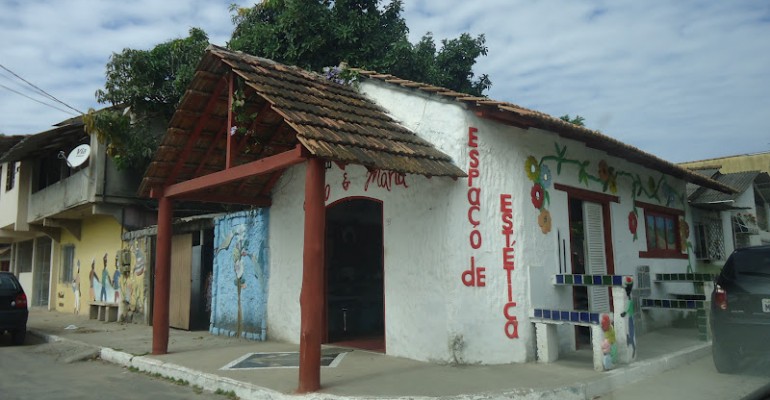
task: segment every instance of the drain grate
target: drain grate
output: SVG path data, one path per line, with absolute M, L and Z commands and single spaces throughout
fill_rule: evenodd
M 254 353 L 249 353 L 235 360 L 221 368 L 221 370 L 235 370 L 281 368 L 298 368 L 299 364 L 299 352 L 258 352 Z M 336 367 L 342 360 L 349 351 L 336 349 L 334 350 L 323 350 L 321 356 L 321 366 L 326 367 Z

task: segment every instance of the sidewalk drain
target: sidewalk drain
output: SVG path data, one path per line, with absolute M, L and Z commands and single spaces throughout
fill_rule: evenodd
M 219 370 L 240 370 L 261 369 L 284 368 L 298 368 L 299 364 L 299 352 L 258 352 L 254 353 L 249 353 L 231 362 Z M 323 350 L 321 356 L 321 366 L 326 367 L 336 367 L 350 350 L 342 350 L 337 349 L 333 350 Z

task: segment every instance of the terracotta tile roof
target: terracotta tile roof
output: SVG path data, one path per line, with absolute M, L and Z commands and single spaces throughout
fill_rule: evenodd
M 734 189 L 724 184 L 703 176 L 603 134 L 597 131 L 578 126 L 538 111 L 528 109 L 508 102 L 498 101 L 484 97 L 477 97 L 432 85 L 401 79 L 394 76 L 361 69 L 354 69 L 360 76 L 381 81 L 413 90 L 418 90 L 449 99 L 463 104 L 469 109 L 482 116 L 526 129 L 531 128 L 536 128 L 553 132 L 563 137 L 585 143 L 589 147 L 604 151 L 607 153 L 690 182 L 726 193 L 735 193 Z
M 237 133 L 234 138 L 239 144 L 234 166 L 286 151 L 300 143 L 313 155 L 329 160 L 362 165 L 373 168 L 430 176 L 462 177 L 467 175 L 452 162 L 451 158 L 389 117 L 385 111 L 351 87 L 337 84 L 317 74 L 257 57 L 211 45 L 207 50 L 186 93 L 172 118 L 167 132 L 141 184 L 140 194 L 147 196 L 152 187 L 176 183 L 224 169 L 228 107 L 227 85 L 222 85 L 230 71 L 238 77 L 238 88 L 245 96 L 244 115 L 257 115 L 250 123 L 251 138 Z M 270 190 L 271 177 L 260 176 L 250 178 L 243 182 L 216 189 L 219 195 L 263 193 Z M 197 128 L 201 133 L 186 153 L 185 147 Z M 181 167 L 175 177 L 171 172 L 179 162 Z

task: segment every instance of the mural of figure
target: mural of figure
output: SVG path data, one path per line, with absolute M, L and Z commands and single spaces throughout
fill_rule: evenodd
M 627 277 L 624 283 L 624 287 L 628 300 L 627 310 L 621 313 L 621 317 L 628 317 L 628 323 L 627 325 L 628 329 L 627 340 L 628 346 L 630 346 L 632 350 L 631 356 L 631 360 L 636 360 L 636 343 L 634 321 L 634 303 L 631 295 L 633 287 L 633 280 L 631 277 Z
M 119 254 L 116 254 L 115 261 L 115 271 L 112 278 L 112 284 L 114 291 L 114 297 L 113 302 L 118 303 L 120 299 L 120 279 L 121 275 L 119 265 Z
M 106 252 L 103 257 L 103 268 L 101 276 L 101 282 L 100 301 L 107 302 L 107 292 L 106 290 L 107 286 L 110 282 L 110 277 L 108 272 L 106 268 L 107 266 L 107 261 L 108 255 Z
M 602 314 L 601 321 L 601 326 L 604 333 L 604 338 L 602 342 L 603 364 L 605 370 L 612 369 L 617 361 L 617 347 L 614 327 L 610 319 L 609 314 Z
M 77 262 L 77 268 L 72 284 L 72 288 L 74 295 L 75 300 L 74 303 L 74 314 L 77 315 L 79 314 L 80 306 L 80 295 L 81 297 L 80 288 L 80 259 Z
M 95 271 L 95 258 L 92 258 L 91 267 L 89 274 L 89 297 L 90 301 L 95 301 L 94 283 L 100 283 L 99 277 L 98 276 Z

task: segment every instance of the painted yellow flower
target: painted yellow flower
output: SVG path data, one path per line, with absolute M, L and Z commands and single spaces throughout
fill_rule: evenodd
M 551 230 L 552 221 L 551 218 L 550 213 L 547 209 L 543 208 L 540 213 L 538 217 L 538 223 L 541 228 L 542 233 L 545 234 L 549 233 Z
M 528 156 L 525 163 L 525 166 L 527 173 L 528 178 L 535 183 L 540 177 L 540 166 L 537 160 L 534 156 Z
M 605 160 L 601 160 L 598 165 L 598 170 L 599 178 L 602 182 L 606 182 L 610 177 L 610 173 L 608 164 Z

